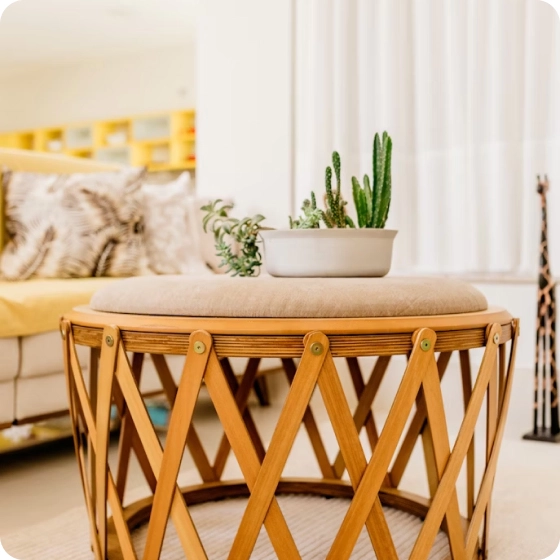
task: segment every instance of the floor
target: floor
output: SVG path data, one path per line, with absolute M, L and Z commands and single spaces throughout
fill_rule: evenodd
M 83 495 L 71 441 L 64 441 L 59 443 L 30 449 L 21 453 L 9 455 L 0 455 L 0 537 L 45 520 L 83 504 Z M 286 387 L 283 379 L 279 379 L 271 375 L 270 388 L 275 397 L 271 407 L 262 408 L 258 404 L 256 398 L 252 396 L 250 404 L 253 416 L 264 439 L 271 435 L 277 415 L 280 411 Z M 195 421 L 197 430 L 207 449 L 211 451 L 217 449 L 222 430 L 209 399 L 203 390 L 197 407 Z M 144 484 L 144 477 L 137 465 L 133 461 L 128 483 L 128 488 L 135 488 Z M 181 470 L 186 471 L 195 468 L 189 454 L 185 453 Z M 110 460 L 116 460 L 117 442 L 115 437 L 110 450 Z
M 560 539 L 560 445 L 520 441 L 520 436 L 527 428 L 528 414 L 516 414 L 516 399 L 522 399 L 520 386 L 514 389 L 512 411 L 502 449 L 495 488 L 493 512 L 493 530 L 496 535 L 491 544 L 491 558 L 501 560 L 538 560 L 552 554 Z M 21 531 L 34 524 L 44 521 L 84 504 L 72 447 L 69 441 L 0 458 L 0 537 Z M 275 420 L 281 409 L 286 390 L 284 379 L 279 376 L 270 376 L 271 392 L 274 397 L 272 405 L 266 408 L 259 407 L 255 399 L 251 403 L 251 409 L 257 425 L 265 441 L 270 439 Z M 201 438 L 208 450 L 216 449 L 222 432 L 209 400 L 202 394 L 196 413 L 195 422 Z M 412 468 L 403 482 L 417 490 L 424 484 L 422 458 L 418 453 L 413 462 L 418 468 Z M 288 468 L 296 472 L 301 468 L 301 457 L 297 452 L 306 444 L 305 434 L 301 433 L 294 448 L 293 459 Z M 133 467 L 129 482 L 130 489 L 143 485 L 143 478 L 137 467 Z M 181 470 L 190 471 L 195 467 L 186 453 Z M 327 448 L 334 445 L 334 438 L 327 436 Z M 111 454 L 113 461 L 116 454 L 116 444 L 112 443 Z M 231 473 L 238 467 L 232 462 L 227 468 Z M 327 419 L 319 413 L 318 421 Z

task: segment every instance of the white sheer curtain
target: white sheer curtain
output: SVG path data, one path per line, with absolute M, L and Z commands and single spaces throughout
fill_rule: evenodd
M 548 173 L 552 182 L 549 204 L 549 224 L 552 259 L 560 271 L 560 24 L 554 8 L 539 0 L 295 0 L 294 60 L 295 146 L 294 189 L 297 208 L 312 189 L 322 193 L 324 169 L 334 148 L 341 153 L 345 193 L 350 200 L 350 177 L 371 174 L 371 147 L 374 131 L 388 130 L 394 141 L 393 172 L 393 199 L 388 227 L 399 228 L 394 263 L 398 270 L 458 272 L 496 271 L 529 272 L 536 270 L 538 255 L 538 200 L 535 191 L 537 173 Z

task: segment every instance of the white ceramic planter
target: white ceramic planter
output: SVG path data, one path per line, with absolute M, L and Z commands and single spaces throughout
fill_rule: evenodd
M 273 276 L 284 277 L 381 277 L 386 275 L 391 267 L 393 243 L 397 230 L 359 228 L 361 229 L 347 228 L 343 229 L 310 229 L 272 230 L 260 231 L 264 242 L 264 255 L 267 272 Z

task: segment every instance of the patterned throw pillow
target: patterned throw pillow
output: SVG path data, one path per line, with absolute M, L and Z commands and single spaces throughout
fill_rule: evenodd
M 195 256 L 193 242 L 188 223 L 188 209 L 190 174 L 186 171 L 173 181 L 165 184 L 144 184 L 142 189 L 144 194 L 145 240 L 149 266 L 156 274 L 180 274 L 190 272 L 190 263 Z
M 6 226 L 8 242 L 0 258 L 0 275 L 6 280 L 23 280 L 34 277 L 49 278 L 62 278 L 104 276 L 129 276 L 144 273 L 146 266 L 145 248 L 143 242 L 143 210 L 141 185 L 146 170 L 129 168 L 122 171 L 65 175 L 18 172 L 4 172 Z

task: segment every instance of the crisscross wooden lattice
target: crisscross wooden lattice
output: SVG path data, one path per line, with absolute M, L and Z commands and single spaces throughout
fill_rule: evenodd
M 511 326 L 512 344 L 508 365 L 501 324 L 489 324 L 484 335 L 484 355 L 473 386 L 468 350 L 458 345 L 465 413 L 457 438 L 451 446 L 440 383 L 450 362 L 452 350 L 438 350 L 438 333 L 431 328 L 419 328 L 413 333 L 406 365 L 386 421 L 380 431 L 371 409 L 391 360 L 390 353 L 379 356 L 368 380 L 364 379 L 358 360 L 351 352 L 346 360 L 358 403 L 352 412 L 333 358 L 331 337 L 318 330 L 307 333 L 298 365 L 292 356 L 281 359 L 290 388 L 268 446 L 264 446 L 247 403 L 258 372 L 259 358 L 251 358 L 242 377 L 238 381 L 226 357 L 217 353 L 213 336 L 202 330 L 190 332 L 183 374 L 177 387 L 162 354 L 151 356 L 172 411 L 164 449 L 153 426 L 139 390 L 144 356 L 138 352 L 129 357 L 119 327 L 103 327 L 97 375 L 94 367 L 91 387 L 87 387 L 76 353 L 76 342 L 72 322 L 62 321 L 64 352 L 75 446 L 89 516 L 92 546 L 96 559 L 114 558 L 155 560 L 160 557 L 169 519 L 173 522 L 186 558 L 201 560 L 208 556 L 189 510 L 194 494 L 180 489 L 177 482 L 185 447 L 190 451 L 203 483 L 198 487 L 214 498 L 233 494 L 233 485 L 223 479 L 226 460 L 232 450 L 243 474 L 245 490 L 235 490 L 249 498 L 229 553 L 230 560 L 250 558 L 263 525 L 278 558 L 292 560 L 302 557 L 276 496 L 287 488 L 350 497 L 349 508 L 333 539 L 328 559 L 349 559 L 364 526 L 377 559 L 397 560 L 397 549 L 382 506 L 387 502 L 426 518 L 409 558 L 427 559 L 439 530 L 447 532 L 451 559 L 464 560 L 486 555 L 490 498 L 511 390 L 517 326 Z M 192 421 L 199 390 L 205 384 L 224 431 L 214 462 L 210 461 Z M 322 475 L 319 481 L 291 483 L 281 476 L 302 423 L 307 432 Z M 431 499 L 416 500 L 398 489 L 418 439 L 423 443 Z M 132 453 L 136 456 L 154 497 L 142 506 L 124 504 L 127 474 Z M 487 409 L 486 468 L 477 494 L 474 473 L 474 430 L 485 400 Z M 339 448 L 331 462 L 310 403 L 316 387 L 320 393 Z M 117 469 L 113 476 L 108 459 L 112 404 L 121 420 Z M 149 517 L 146 544 L 141 554 L 134 548 L 130 529 Z M 466 519 L 461 516 L 456 485 L 464 463 L 467 474 Z M 359 438 L 364 429 L 372 452 L 369 460 Z

